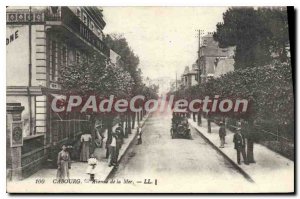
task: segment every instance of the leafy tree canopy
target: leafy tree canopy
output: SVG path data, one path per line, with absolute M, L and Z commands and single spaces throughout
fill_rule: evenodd
M 229 8 L 223 15 L 223 22 L 217 24 L 217 30 L 213 37 L 219 42 L 220 47 L 236 46 L 235 61 L 235 69 L 247 68 L 248 67 L 263 66 L 272 62 L 272 60 L 277 59 L 283 62 L 288 62 L 286 47 L 289 45 L 288 24 L 287 12 L 285 8 L 275 8 L 277 9 L 263 8 L 255 9 L 251 7 L 245 7 L 241 8 Z

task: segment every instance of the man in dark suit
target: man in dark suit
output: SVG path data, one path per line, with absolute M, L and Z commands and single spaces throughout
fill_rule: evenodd
M 115 131 L 116 131 L 119 141 L 119 143 L 120 141 L 122 146 L 124 139 L 124 132 L 122 123 L 119 123 L 118 126 Z
M 115 131 L 116 135 L 116 159 L 118 159 L 119 153 L 122 146 L 123 142 L 124 135 L 122 125 L 120 122 L 118 127 L 117 127 Z
M 226 133 L 225 125 L 221 120 L 220 124 L 219 135 L 220 139 L 220 143 L 221 143 L 219 148 L 224 148 Z
M 248 163 L 246 158 L 245 145 L 246 147 L 245 139 L 244 135 L 241 132 L 241 128 L 237 128 L 236 133 L 235 133 L 233 138 L 234 146 L 234 147 L 237 151 L 237 160 L 238 164 L 241 164 L 240 159 L 240 154 L 242 153 L 243 158 L 244 162 L 244 163 L 248 165 Z

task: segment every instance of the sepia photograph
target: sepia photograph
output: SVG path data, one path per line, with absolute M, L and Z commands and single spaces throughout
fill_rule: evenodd
M 203 193 L 282 193 L 295 194 L 295 57 L 295 26 L 295 7 L 275 6 L 214 7 L 186 6 L 182 7 L 160 6 L 94 6 L 6 6 L 6 193 Z

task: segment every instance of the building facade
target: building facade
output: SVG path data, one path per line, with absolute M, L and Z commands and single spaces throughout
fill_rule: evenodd
M 46 6 L 44 7 L 8 7 L 6 15 L 6 51 L 7 103 L 18 105 L 25 107 L 20 116 L 23 124 L 22 135 L 23 143 L 20 149 L 21 174 L 20 178 L 24 178 L 30 175 L 36 171 L 47 161 L 55 161 L 51 155 L 50 151 L 53 151 L 63 144 L 73 142 L 81 130 L 81 126 L 87 122 L 87 118 L 75 113 L 71 113 L 62 117 L 51 111 L 49 102 L 53 96 L 63 95 L 59 81 L 60 76 L 59 73 L 61 68 L 77 62 L 96 53 L 105 59 L 111 58 L 111 50 L 103 43 L 104 35 L 103 30 L 106 24 L 104 20 L 101 8 L 97 7 L 57 7 Z M 9 179 L 11 174 L 10 169 L 13 163 L 8 161 L 7 166 L 8 170 L 7 173 Z M 117 64 L 117 55 L 114 54 L 114 64 Z M 8 144 L 7 148 L 9 152 L 12 146 Z M 7 156 L 13 155 L 8 152 Z
M 197 59 L 199 70 L 199 76 L 200 82 L 205 82 L 207 78 L 211 77 L 214 78 L 221 76 L 221 75 L 234 70 L 234 59 L 235 47 L 221 48 L 219 47 L 218 42 L 213 39 L 213 33 L 209 32 L 208 34 L 202 37 L 202 45 L 199 50 L 198 61 Z
M 191 68 L 191 70 L 189 66 L 186 66 L 182 75 L 181 76 L 181 87 L 185 88 L 189 88 L 190 87 L 198 84 L 198 78 L 197 73 L 198 75 L 198 69 L 197 64 L 193 64 Z
M 181 86 L 185 88 L 188 88 L 197 84 L 198 84 L 197 73 L 198 75 L 197 65 L 195 64 L 193 64 L 190 70 L 189 66 L 186 66 L 184 72 L 181 77 Z

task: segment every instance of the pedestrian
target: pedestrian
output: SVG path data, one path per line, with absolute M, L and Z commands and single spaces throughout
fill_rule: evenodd
M 123 136 L 122 129 L 119 125 L 119 127 L 117 127 L 115 131 L 116 131 L 116 159 L 118 160 L 120 150 L 122 146 L 123 142 Z
M 88 166 L 86 172 L 86 173 L 90 175 L 90 181 L 92 181 L 92 183 L 95 179 L 95 172 L 96 174 L 95 169 L 97 164 L 97 160 L 94 155 L 95 154 L 91 154 L 89 159 L 88 160 Z
M 97 146 L 100 148 L 102 148 L 103 144 L 105 138 L 103 128 L 103 122 L 100 120 L 96 120 L 95 125 L 96 134 L 98 138 L 97 141 Z
M 77 135 L 75 138 L 75 142 L 73 144 L 73 151 L 71 157 L 72 160 L 79 161 L 80 159 L 80 154 L 82 145 L 80 140 L 80 136 L 82 135 Z
M 115 131 L 116 131 L 118 138 L 121 142 L 121 144 L 123 144 L 124 136 L 124 132 L 122 123 L 119 123 L 118 126 Z
M 140 123 L 137 128 L 137 132 L 138 140 L 137 145 L 143 144 L 142 143 L 142 129 Z
M 69 169 L 71 169 L 71 162 L 70 155 L 65 144 L 63 145 L 62 146 L 62 152 L 61 150 L 58 154 L 57 163 L 58 168 L 57 171 L 57 179 L 69 179 Z
M 110 153 L 110 145 L 112 141 L 112 136 L 109 136 L 110 133 L 111 135 L 111 127 L 109 130 L 108 128 L 105 132 L 106 135 L 104 139 L 103 138 L 103 142 L 105 143 L 106 154 L 105 152 L 106 155 L 105 156 L 106 159 L 109 159 Z
M 87 133 L 86 133 L 80 136 L 82 137 L 80 139 L 81 143 L 81 148 L 80 157 L 80 161 L 84 162 L 88 162 L 87 161 L 90 155 L 90 146 L 92 139 L 91 134 Z
M 242 154 L 244 162 L 247 166 L 248 163 L 246 158 L 245 145 L 246 147 L 245 139 L 244 135 L 241 133 L 241 129 L 239 126 L 236 130 L 236 134 L 235 132 L 233 139 L 234 145 L 234 149 L 236 149 L 237 153 L 237 163 L 240 164 L 241 164 L 240 159 L 240 154 Z
M 112 137 L 111 142 L 109 146 L 109 167 L 114 166 L 118 165 L 117 164 L 116 152 L 117 142 L 117 136 L 115 132 L 112 132 Z
M 219 133 L 220 141 L 220 147 L 218 148 L 224 148 L 226 133 L 225 125 L 221 120 L 220 125 Z

